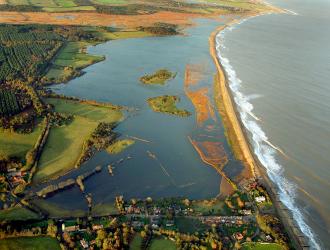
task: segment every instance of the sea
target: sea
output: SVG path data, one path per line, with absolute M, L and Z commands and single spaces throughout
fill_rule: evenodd
M 229 85 L 236 103 L 243 124 L 248 132 L 249 138 L 255 153 L 267 170 L 269 177 L 278 186 L 280 198 L 292 213 L 294 219 L 307 238 L 312 249 L 330 249 L 330 119 L 330 0 L 272 0 L 267 2 L 287 10 L 286 14 L 269 14 L 246 19 L 233 26 L 227 28 L 217 35 L 217 47 L 219 59 L 224 67 L 229 80 Z

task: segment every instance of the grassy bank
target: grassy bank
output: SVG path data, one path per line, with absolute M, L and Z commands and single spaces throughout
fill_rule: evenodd
M 112 144 L 108 147 L 107 148 L 107 152 L 110 154 L 116 154 L 120 153 L 130 146 L 134 144 L 136 142 L 133 140 L 129 139 L 125 139 L 123 140 L 119 140 Z
M 43 199 L 34 199 L 34 200 L 30 202 L 39 208 L 48 213 L 50 218 L 62 218 L 79 217 L 83 217 L 87 215 L 87 203 L 86 206 L 86 211 L 78 209 L 74 210 L 64 208 L 58 205 Z
M 57 55 L 49 71 L 47 72 L 46 77 L 52 82 L 64 82 L 68 80 L 72 77 L 79 74 L 78 70 L 82 69 L 88 66 L 101 61 L 105 58 L 102 56 L 91 55 L 85 52 L 87 46 L 92 45 L 92 43 L 88 42 L 69 42 L 63 47 Z
M 114 203 L 110 203 L 102 204 L 104 203 L 100 203 L 95 205 L 94 205 L 92 209 L 92 215 L 95 216 L 115 215 L 117 215 L 119 212 L 115 204 Z

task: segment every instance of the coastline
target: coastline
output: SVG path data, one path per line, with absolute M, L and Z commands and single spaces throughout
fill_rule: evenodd
M 238 117 L 238 114 L 235 106 L 233 103 L 232 96 L 228 88 L 227 83 L 227 78 L 223 69 L 219 61 L 217 56 L 216 45 L 216 35 L 228 27 L 239 22 L 239 20 L 234 20 L 225 25 L 218 28 L 210 35 L 209 39 L 210 49 L 210 53 L 213 60 L 217 69 L 216 77 L 214 86 L 217 90 L 221 97 L 222 102 L 225 114 L 228 119 L 227 129 L 232 129 L 233 131 L 235 141 L 238 145 L 240 149 L 243 159 L 244 164 L 249 167 L 254 178 L 260 177 L 260 173 L 256 163 L 255 158 L 252 152 L 245 133 L 243 131 L 241 123 Z
M 216 45 L 216 37 L 218 33 L 235 24 L 239 23 L 241 19 L 235 19 L 224 25 L 219 27 L 214 31 L 211 34 L 209 38 L 210 54 L 215 64 L 217 70 L 214 85 L 214 90 L 219 94 L 215 97 L 221 99 L 221 103 L 217 104 L 217 108 L 222 110 L 226 120 L 224 123 L 226 133 L 230 132 L 231 137 L 229 138 L 232 144 L 235 144 L 239 152 L 233 152 L 239 154 L 245 166 L 249 168 L 254 178 L 264 185 L 272 200 L 277 214 L 285 227 L 286 230 L 292 243 L 296 249 L 310 249 L 307 237 L 302 232 L 294 220 L 291 212 L 281 201 L 276 187 L 270 179 L 264 166 L 260 162 L 256 155 L 253 153 L 253 149 L 248 139 L 248 136 L 243 124 L 238 115 L 240 115 L 234 102 L 231 90 L 229 89 L 227 76 L 219 59 L 218 60 Z M 218 108 L 220 104 L 222 108 Z

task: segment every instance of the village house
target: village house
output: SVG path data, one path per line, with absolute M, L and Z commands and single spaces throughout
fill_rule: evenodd
M 62 224 L 62 228 L 63 232 L 69 232 L 67 233 L 71 232 L 75 232 L 79 230 L 79 226 L 78 225 L 72 226 L 70 226 L 66 227 L 65 224 Z
M 88 249 L 89 247 L 88 242 L 84 239 L 83 239 L 79 241 L 81 242 L 80 243 L 83 248 L 84 249 Z
M 251 215 L 252 213 L 252 211 L 251 210 L 243 209 L 244 210 L 240 210 L 240 214 L 247 215 Z
M 255 197 L 255 201 L 258 203 L 261 203 L 266 201 L 266 198 L 263 196 L 257 196 L 259 197 Z
M 96 225 L 92 225 L 92 230 L 95 231 L 102 229 L 103 229 L 103 225 L 101 224 L 94 224 Z
M 237 241 L 241 241 L 244 237 L 242 233 L 238 232 L 235 234 L 235 238 Z

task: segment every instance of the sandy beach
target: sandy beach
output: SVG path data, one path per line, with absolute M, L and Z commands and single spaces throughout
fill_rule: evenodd
M 227 80 L 223 69 L 217 57 L 216 45 L 215 40 L 217 34 L 229 26 L 234 24 L 238 22 L 238 20 L 234 20 L 228 24 L 220 27 L 214 31 L 211 35 L 209 39 L 210 47 L 210 53 L 215 63 L 217 69 L 217 73 L 215 83 L 215 89 L 216 87 L 219 94 L 220 92 L 223 107 L 225 114 L 228 120 L 227 129 L 232 131 L 235 137 L 235 142 L 239 147 L 241 151 L 243 161 L 246 166 L 250 168 L 253 177 L 259 177 L 260 173 L 257 167 L 256 161 L 248 143 L 245 132 L 243 131 L 242 126 L 237 114 L 236 108 L 233 103 L 231 94 L 227 84 Z

